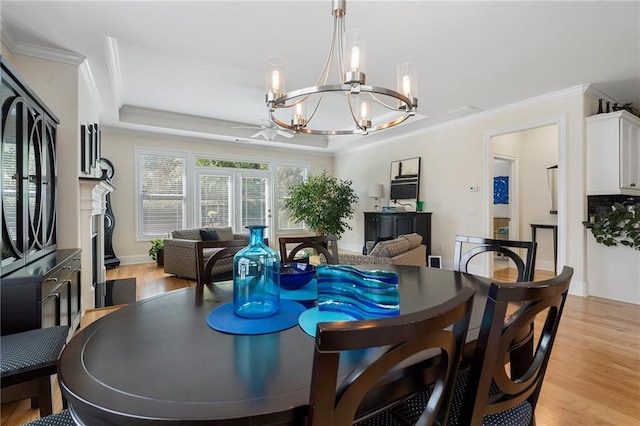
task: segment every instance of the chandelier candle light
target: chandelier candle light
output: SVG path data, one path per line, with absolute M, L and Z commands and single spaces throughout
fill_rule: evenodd
M 333 34 L 328 57 L 318 78 L 313 86 L 287 92 L 285 86 L 285 64 L 283 58 L 276 56 L 269 56 L 266 61 L 266 104 L 270 111 L 271 120 L 280 127 L 300 133 L 327 135 L 367 134 L 372 131 L 382 130 L 399 124 L 415 114 L 418 105 L 417 94 L 417 66 L 412 63 L 401 64 L 398 68 L 397 81 L 397 90 L 393 90 L 366 84 L 364 39 L 361 30 L 345 30 L 346 0 L 332 0 L 332 14 L 334 18 Z M 322 129 L 311 127 L 310 123 L 318 110 L 324 95 L 335 92 L 344 94 L 353 125 L 337 129 Z M 393 117 L 389 118 L 386 114 L 381 123 L 372 125 L 373 104 L 394 112 Z M 329 76 L 335 57 L 340 81 L 336 84 L 328 84 Z M 277 110 L 292 109 L 290 124 L 277 116 Z

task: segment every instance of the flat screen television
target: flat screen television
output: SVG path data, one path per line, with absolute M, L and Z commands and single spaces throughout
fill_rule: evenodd
M 390 188 L 390 199 L 393 200 L 418 199 L 418 181 L 410 181 L 408 182 L 392 182 Z

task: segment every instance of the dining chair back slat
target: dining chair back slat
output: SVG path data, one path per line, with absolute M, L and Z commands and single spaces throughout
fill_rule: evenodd
M 248 246 L 248 241 L 244 240 L 229 240 L 227 241 L 197 241 L 195 245 L 196 255 L 197 279 L 197 286 L 199 287 L 210 284 L 215 280 L 212 273 L 215 263 L 222 259 L 232 257 L 239 251 Z M 221 249 L 205 260 L 204 249 Z M 268 246 L 268 240 L 266 237 L 264 240 Z
M 317 254 L 325 257 L 327 264 L 337 264 L 339 260 L 337 238 L 333 235 L 326 236 L 291 237 L 279 237 L 279 245 L 281 260 L 284 263 L 291 263 L 296 261 L 296 256 L 301 250 L 309 248 L 314 250 Z M 287 244 L 295 244 L 297 245 L 288 251 Z
M 429 350 L 439 350 L 441 355 L 432 396 L 422 415 L 424 424 L 445 423 L 453 392 L 455 379 L 461 358 L 467 332 L 473 300 L 474 290 L 464 287 L 455 297 L 444 303 L 422 311 L 391 318 L 345 322 L 323 322 L 317 324 L 309 409 L 309 426 L 353 424 L 356 416 L 361 415 L 356 424 L 385 424 L 374 419 L 390 416 L 383 406 L 369 413 L 358 413 L 358 408 L 379 379 L 403 361 Z M 345 351 L 371 349 L 376 349 L 369 352 L 343 380 L 338 380 L 341 357 Z

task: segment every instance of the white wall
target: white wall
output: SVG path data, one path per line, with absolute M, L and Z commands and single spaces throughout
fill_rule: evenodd
M 358 194 L 365 194 L 370 182 L 385 182 L 388 194 L 388 171 L 391 161 L 416 156 L 422 157 L 420 199 L 425 201 L 425 210 L 433 212 L 432 233 L 432 253 L 443 256 L 444 266 L 451 268 L 455 234 L 490 235 L 489 206 L 488 199 L 493 189 L 485 186 L 486 158 L 485 142 L 494 134 L 509 133 L 508 129 L 532 123 L 559 120 L 563 121 L 561 131 L 566 141 L 564 156 L 566 164 L 567 187 L 559 207 L 565 209 L 561 219 L 566 217 L 566 223 L 561 223 L 559 260 L 576 268 L 571 292 L 583 294 L 585 285 L 585 234 L 582 225 L 586 203 L 584 166 L 585 108 L 593 106 L 581 92 L 569 92 L 565 95 L 560 95 L 528 104 L 522 103 L 482 117 L 432 129 L 424 133 L 391 142 L 372 145 L 364 149 L 355 150 L 337 155 L 334 167 L 336 176 L 343 179 L 352 179 Z M 343 236 L 342 246 L 361 247 L 364 235 L 362 211 L 370 206 L 360 206 L 352 223 L 354 229 Z M 479 192 L 469 192 L 469 186 L 479 186 Z
M 315 154 L 257 147 L 236 143 L 173 137 L 113 130 L 102 128 L 102 154 L 114 164 L 115 173 L 112 184 L 117 188 L 111 195 L 112 206 L 115 218 L 115 226 L 113 238 L 114 251 L 123 264 L 151 261 L 148 257 L 149 241 L 136 241 L 136 222 L 135 209 L 137 193 L 135 186 L 135 147 L 150 149 L 177 150 L 194 153 L 259 160 L 277 160 L 301 162 L 309 162 L 311 174 L 319 174 L 324 170 L 333 173 L 333 161 L 331 155 Z

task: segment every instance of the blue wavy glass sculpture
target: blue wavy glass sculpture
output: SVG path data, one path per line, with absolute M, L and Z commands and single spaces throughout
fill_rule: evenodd
M 347 265 L 319 265 L 317 269 L 318 307 L 320 311 L 331 311 L 344 313 L 360 320 L 395 316 L 399 315 L 398 275 L 393 272 L 375 270 L 369 271 L 363 271 Z

